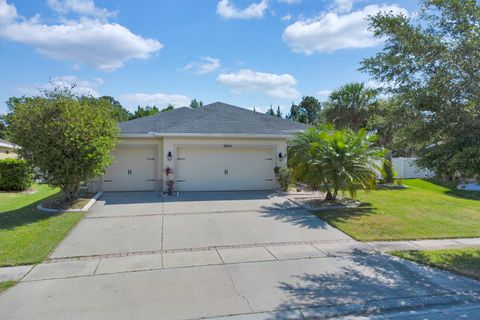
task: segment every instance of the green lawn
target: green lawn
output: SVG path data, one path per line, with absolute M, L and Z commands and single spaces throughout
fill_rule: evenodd
M 0 293 L 15 285 L 18 282 L 14 281 L 2 281 L 4 282 L 0 282 Z
M 396 256 L 423 264 L 454 272 L 480 280 L 480 248 L 469 248 L 467 249 L 454 249 L 436 250 L 414 251 L 397 251 L 390 253 Z
M 35 208 L 38 203 L 47 198 L 60 195 L 58 189 L 53 189 L 45 185 L 37 185 L 33 187 L 39 191 L 33 194 L 19 193 L 0 193 L 0 266 L 8 266 L 37 263 L 43 261 L 48 255 L 65 236 L 74 225 L 80 220 L 83 215 L 82 213 L 51 213 L 40 211 Z
M 362 203 L 359 207 L 354 208 L 331 210 L 316 213 L 318 216 L 356 239 L 364 241 L 379 240 L 425 239 L 446 238 L 480 237 L 480 192 L 472 192 L 456 190 L 453 186 L 449 186 L 434 180 L 409 179 L 402 182 L 408 188 L 400 189 L 388 189 L 366 192 L 362 191 L 358 193 L 358 198 Z

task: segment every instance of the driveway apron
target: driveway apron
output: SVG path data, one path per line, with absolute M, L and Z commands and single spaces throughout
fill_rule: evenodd
M 303 319 L 375 314 L 396 310 L 433 310 L 439 306 L 453 306 L 467 318 L 480 307 L 480 285 L 477 281 L 419 265 L 375 252 L 371 246 L 356 241 L 277 194 L 269 192 L 182 193 L 179 197 L 162 198 L 158 193 L 148 192 L 105 193 L 87 216 L 58 247 L 47 262 L 34 267 L 17 285 L 0 295 L 1 319 L 24 319 L 193 319 L 231 316 L 235 319 Z

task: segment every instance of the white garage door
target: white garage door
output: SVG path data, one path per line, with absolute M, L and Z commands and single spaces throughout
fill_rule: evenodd
M 263 149 L 257 148 L 179 148 L 177 154 L 176 189 L 180 191 L 219 191 L 242 190 L 269 190 L 274 188 L 273 181 L 273 158 L 273 148 L 267 148 Z
M 107 170 L 103 182 L 103 191 L 149 191 L 154 189 L 154 165 L 155 163 L 154 148 L 119 148 L 114 151 L 114 157 L 112 165 Z

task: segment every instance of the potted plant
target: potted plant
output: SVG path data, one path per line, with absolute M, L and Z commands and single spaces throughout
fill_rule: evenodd
M 174 175 L 174 171 L 172 168 L 167 166 L 164 170 L 164 171 L 166 178 L 166 182 L 168 195 L 173 195 L 174 189 L 174 185 L 175 183 L 173 175 Z

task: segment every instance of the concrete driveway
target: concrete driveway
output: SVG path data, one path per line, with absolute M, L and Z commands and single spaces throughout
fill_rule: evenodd
M 0 296 L 0 311 L 5 319 L 189 319 L 236 316 L 233 319 L 302 319 L 354 315 L 395 318 L 450 319 L 460 316 L 473 320 L 480 311 L 480 282 L 400 260 L 374 252 L 368 245 L 359 243 L 298 207 L 284 197 L 266 192 L 185 193 L 180 196 L 162 199 L 157 193 L 106 193 L 88 215 L 57 248 L 48 262 L 37 266 L 16 286 Z

